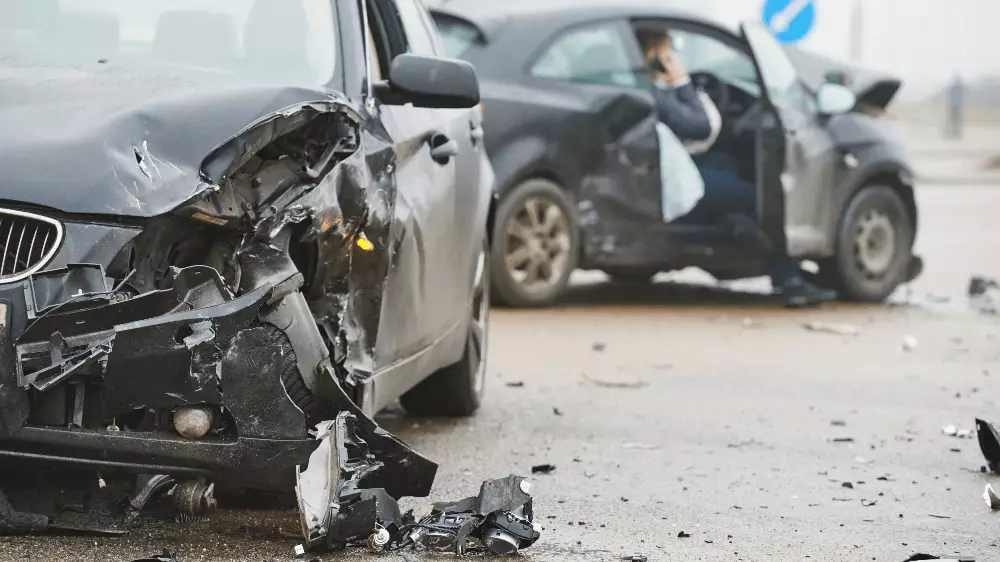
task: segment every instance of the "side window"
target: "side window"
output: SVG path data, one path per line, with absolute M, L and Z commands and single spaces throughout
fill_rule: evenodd
M 675 55 L 684 65 L 689 72 L 702 72 L 711 74 L 728 84 L 737 85 L 759 96 L 760 92 L 753 60 L 745 53 L 711 36 L 686 30 L 669 30 Z
M 435 46 L 434 39 L 430 33 L 424 21 L 423 8 L 416 0 L 394 0 L 406 35 L 410 52 L 419 55 L 431 56 L 435 55 Z
M 530 72 L 533 76 L 570 82 L 600 84 L 628 87 L 636 87 L 638 83 L 637 76 L 632 67 L 626 44 L 615 23 L 609 22 L 574 29 L 567 32 L 556 39 L 533 65 Z
M 743 25 L 744 34 L 753 51 L 771 101 L 777 105 L 785 104 L 808 110 L 812 107 L 811 95 L 802 83 L 796 69 L 781 45 L 774 38 L 768 30 L 758 25 Z

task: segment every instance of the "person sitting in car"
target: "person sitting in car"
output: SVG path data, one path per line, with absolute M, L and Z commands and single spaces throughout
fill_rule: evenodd
M 689 224 L 731 224 L 738 235 L 756 239 L 758 247 L 768 247 L 771 253 L 767 269 L 774 291 L 780 295 L 787 306 L 796 307 L 814 305 L 835 299 L 838 295 L 833 291 L 817 287 L 806 281 L 797 262 L 789 256 L 785 247 L 774 247 L 757 223 L 757 191 L 755 186 L 740 177 L 735 159 L 725 153 L 707 151 L 722 126 L 713 104 L 706 110 L 706 104 L 681 62 L 673 56 L 671 35 L 661 30 L 639 29 L 636 33 L 645 55 L 654 89 L 658 119 L 689 147 L 689 152 L 699 153 L 694 160 L 704 184 L 704 194 L 691 211 L 677 221 Z

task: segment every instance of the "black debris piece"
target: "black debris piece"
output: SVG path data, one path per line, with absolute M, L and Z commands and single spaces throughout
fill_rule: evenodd
M 863 499 L 862 498 L 861 503 L 863 507 L 869 507 L 874 506 L 877 504 L 877 500 L 871 500 Z
M 511 381 L 506 383 L 507 388 L 508 387 L 515 388 L 521 388 L 525 386 L 525 383 L 522 381 Z
M 853 501 L 852 499 L 848 498 L 833 498 L 833 501 L 844 502 L 848 502 Z
M 562 416 L 563 414 L 563 413 L 558 407 L 554 407 L 553 410 L 554 415 L 558 416 Z
M 551 464 L 542 464 L 533 466 L 531 470 L 533 474 L 549 474 L 556 470 L 556 466 Z
M 690 534 L 684 531 L 680 531 L 677 536 L 677 538 L 690 538 L 691 536 Z
M 973 276 L 970 280 L 968 290 L 968 296 L 973 297 L 985 295 L 990 289 L 1000 288 L 1000 284 L 996 280 L 989 278 L 978 276 Z
M 606 347 L 606 344 L 602 342 L 595 342 L 592 346 L 593 351 L 597 352 L 601 352 L 605 351 Z
M 853 489 L 854 487 L 853 483 L 851 482 L 843 482 L 842 485 L 842 487 L 850 489 Z
M 951 516 L 942 515 L 938 514 L 929 514 L 930 517 L 940 519 L 951 519 Z
M 847 425 L 846 421 L 842 420 L 832 420 L 830 425 L 837 427 L 844 427 Z
M 835 443 L 853 443 L 854 439 L 850 437 L 842 437 L 840 438 L 834 438 L 832 441 Z
M 648 562 L 648 558 L 643 555 L 634 555 L 628 556 L 622 558 L 621 560 L 625 562 Z
M 950 452 L 957 453 L 961 453 L 961 449 L 959 448 L 950 448 Z
M 534 523 L 529 482 L 518 476 L 483 481 L 478 495 L 453 503 L 435 504 L 430 514 L 416 521 L 404 522 L 395 497 L 382 488 L 368 488 L 365 484 L 376 479 L 385 466 L 371 451 L 367 442 L 358 436 L 358 419 L 352 414 L 342 411 L 334 422 L 323 422 L 317 426 L 318 448 L 311 454 L 307 468 L 299 467 L 296 488 L 305 543 L 295 548 L 300 552 L 319 549 L 342 550 L 348 546 L 362 546 L 375 553 L 412 547 L 452 551 L 460 555 L 468 552 L 468 539 L 474 538 L 493 554 L 514 554 L 536 542 L 540 534 Z
M 623 502 L 627 502 L 630 500 L 626 497 L 621 497 L 621 501 Z
M 979 445 L 991 471 L 995 473 L 1000 473 L 1000 435 L 992 424 L 981 419 L 976 419 L 976 425 Z
M 930 560 L 947 560 L 951 562 L 975 562 L 975 558 L 966 558 L 949 556 L 941 557 L 928 554 L 919 553 L 913 555 L 905 560 L 903 562 L 914 562 Z

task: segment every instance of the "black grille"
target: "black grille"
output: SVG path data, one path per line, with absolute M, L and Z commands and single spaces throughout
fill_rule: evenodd
M 0 244 L 2 244 L 2 258 L 0 258 L 0 282 L 26 276 L 39 268 L 52 256 L 61 236 L 60 226 L 55 221 L 34 215 L 0 209 Z

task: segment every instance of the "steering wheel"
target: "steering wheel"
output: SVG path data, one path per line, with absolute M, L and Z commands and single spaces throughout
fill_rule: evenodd
M 729 86 L 714 75 L 707 72 L 692 72 L 690 75 L 692 82 L 697 88 L 706 92 L 718 109 L 722 115 L 726 115 L 730 102 L 730 93 Z

